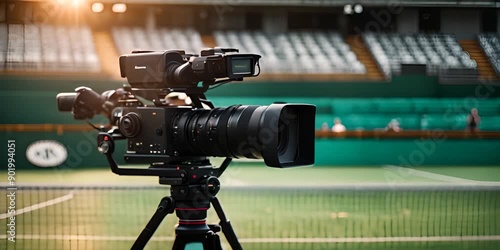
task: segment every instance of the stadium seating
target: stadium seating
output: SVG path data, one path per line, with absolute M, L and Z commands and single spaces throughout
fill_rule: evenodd
M 21 64 L 23 60 L 24 43 L 23 38 L 24 37 L 23 32 L 23 26 L 16 24 L 11 24 L 8 28 L 8 42 L 7 46 L 6 65 L 9 68 L 15 68 Z
M 262 72 L 269 73 L 317 73 L 358 74 L 366 74 L 365 66 L 360 62 L 350 48 L 344 41 L 341 35 L 335 32 L 291 32 L 284 34 L 277 34 L 271 35 L 260 32 L 238 31 L 215 31 L 214 37 L 218 46 L 239 48 L 241 53 L 256 53 L 264 56 L 261 60 Z
M 42 71 L 71 71 L 96 72 L 100 70 L 99 60 L 95 50 L 92 34 L 89 28 L 84 26 L 72 27 L 46 25 L 24 24 L 0 24 L 0 66 L 9 70 Z
M 140 27 L 113 27 L 112 32 L 113 38 L 120 54 L 130 53 L 134 50 L 160 50 L 181 49 L 186 51 L 186 53 L 199 54 L 200 50 L 206 47 L 203 43 L 199 32 L 192 29 L 168 29 L 164 28 L 151 30 Z
M 489 131 L 500 131 L 500 116 L 496 116 L 494 117 L 482 117 L 480 127 L 482 130 Z
M 6 56 L 8 49 L 8 33 L 7 24 L 3 23 L 0 23 L 0 70 L 4 68 L 5 64 Z
M 496 34 L 492 34 L 488 33 L 489 34 L 480 34 L 478 37 L 479 43 L 481 47 L 482 47 L 490 62 L 495 70 L 497 74 L 500 74 L 500 42 L 498 37 Z
M 470 58 L 469 54 L 462 49 L 453 35 L 445 34 L 424 34 L 406 35 L 394 33 L 389 34 L 379 33 L 368 33 L 363 35 L 364 40 L 374 57 L 386 76 L 390 76 L 392 73 L 401 74 L 401 64 L 416 64 L 427 65 L 428 74 L 436 74 L 441 69 L 477 69 L 477 63 Z
M 347 73 L 362 74 L 366 73 L 364 65 L 360 63 L 356 56 L 338 33 L 302 32 L 294 32 L 277 35 L 266 35 L 262 32 L 234 31 L 215 31 L 214 36 L 217 46 L 239 48 L 241 53 L 255 53 L 263 55 L 261 63 L 263 72 L 278 73 Z M 113 27 L 112 34 L 120 54 L 129 53 L 134 50 L 151 50 L 184 49 L 188 53 L 198 54 L 201 49 L 207 47 L 203 44 L 200 34 L 192 29 L 168 29 L 164 28 L 151 30 L 140 27 Z
M 283 101 L 293 103 L 309 103 L 317 106 L 315 129 L 321 129 L 323 123 L 327 123 L 330 129 L 333 125 L 333 119 L 337 117 L 341 119 L 343 124 L 350 130 L 360 129 L 365 130 L 384 129 L 392 119 L 397 119 L 404 130 L 434 129 L 453 130 L 465 130 L 466 120 L 471 108 L 477 108 L 482 119 L 480 129 L 484 131 L 500 131 L 500 99 L 494 98 L 483 100 L 467 98 L 355 98 L 337 98 L 287 97 L 279 99 L 275 97 L 216 97 L 211 98 L 215 106 L 222 107 L 232 105 L 236 103 L 243 103 L 251 105 L 268 105 L 276 101 Z
M 500 131 L 500 100 L 494 99 L 487 100 L 444 98 L 440 99 L 428 98 L 422 98 L 402 99 L 398 98 L 382 99 L 375 98 L 371 99 L 361 98 L 343 98 L 330 101 L 331 109 L 331 113 L 317 113 L 316 129 L 320 129 L 323 122 L 327 122 L 330 128 L 333 124 L 332 120 L 336 117 L 341 118 L 343 123 L 349 130 L 360 129 L 368 130 L 377 129 L 383 129 L 392 119 L 396 119 L 400 122 L 401 128 L 409 130 L 428 129 L 461 130 L 465 129 L 467 116 L 471 108 L 478 108 L 482 121 L 480 126 L 481 130 L 488 131 Z M 315 103 L 312 99 L 309 103 Z M 316 104 L 319 106 L 325 104 Z

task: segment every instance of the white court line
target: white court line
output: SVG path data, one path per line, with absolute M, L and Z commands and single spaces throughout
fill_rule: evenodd
M 137 238 L 137 236 L 106 236 L 84 235 L 31 235 L 16 235 L 16 239 L 31 240 L 69 240 L 90 241 L 135 241 Z M 174 241 L 175 237 L 159 237 L 153 236 L 150 241 Z M 7 238 L 7 235 L 0 235 L 0 239 Z
M 358 237 L 336 238 L 249 238 L 240 240 L 241 243 L 365 243 L 388 242 L 419 242 L 434 241 L 432 242 L 441 241 L 455 242 L 458 241 L 493 241 L 500 240 L 500 235 L 488 235 L 486 236 L 441 236 L 419 237 Z
M 73 192 L 70 192 L 69 194 L 59 197 L 43 202 L 36 204 L 23 208 L 16 210 L 15 215 L 18 215 L 29 212 L 39 209 L 49 206 L 51 206 L 69 200 L 73 198 Z M 12 215 L 8 213 L 3 213 L 5 214 L 0 214 L 0 219 L 4 219 L 9 217 L 14 215 Z
M 418 237 L 357 237 L 335 238 L 247 238 L 239 239 L 239 243 L 367 243 L 390 242 L 449 242 L 472 241 L 500 241 L 500 235 L 485 235 L 481 236 L 477 236 L 440 236 Z M 134 241 L 138 238 L 135 236 L 104 236 L 82 235 L 16 235 L 16 239 L 29 240 L 69 240 L 92 241 Z M 152 237 L 151 241 L 173 241 L 175 237 Z M 0 239 L 5 239 L 8 235 L 0 235 Z
M 400 173 L 403 175 L 410 175 L 441 181 L 455 183 L 477 184 L 478 185 L 500 185 L 500 182 L 492 181 L 480 181 L 462 178 L 445 175 L 424 171 L 418 170 L 411 168 L 401 167 L 393 165 L 384 165 L 383 168 L 384 169 L 395 172 Z

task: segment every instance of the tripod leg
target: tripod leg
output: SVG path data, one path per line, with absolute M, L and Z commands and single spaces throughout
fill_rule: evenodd
M 209 242 L 211 249 L 218 250 L 222 250 L 221 242 L 219 237 L 220 236 L 214 233 L 211 234 L 212 238 L 211 242 Z
M 136 250 L 143 249 L 153 235 L 156 230 L 162 221 L 168 214 L 173 212 L 175 208 L 175 204 L 172 197 L 163 197 L 156 211 L 137 239 L 133 245 L 131 249 Z
M 227 218 L 217 197 L 212 197 L 211 202 L 217 214 L 220 219 L 220 224 L 222 231 L 226 237 L 230 245 L 233 250 L 242 250 L 242 248 L 232 227 L 230 222 Z

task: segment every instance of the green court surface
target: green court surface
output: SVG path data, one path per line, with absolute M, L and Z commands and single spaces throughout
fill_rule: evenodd
M 438 166 L 434 167 L 430 166 L 413 168 L 401 168 L 397 169 L 393 166 L 349 166 L 321 167 L 303 167 L 283 169 L 266 167 L 262 162 L 234 162 L 221 177 L 222 185 L 237 186 L 252 186 L 256 185 L 273 186 L 324 186 L 348 184 L 381 183 L 422 183 L 484 181 L 500 181 L 500 167 L 470 166 Z M 59 168 L 34 170 L 21 170 L 17 172 L 16 180 L 18 184 L 29 184 L 36 183 L 52 185 L 85 184 L 106 185 L 121 184 L 132 185 L 154 185 L 158 183 L 157 178 L 138 176 L 119 176 L 112 173 L 107 167 L 97 169 Z M 432 175 L 432 173 L 449 177 L 456 177 L 464 180 L 443 180 Z M 7 174 L 5 170 L 0 175 L 0 183 L 6 182 Z M 414 170 L 430 173 L 431 175 L 414 174 Z M 216 166 L 221 162 L 217 159 L 211 162 Z M 142 166 L 130 166 L 135 167 L 144 167 Z
M 500 249 L 500 189 L 495 181 L 500 181 L 500 167 L 422 167 L 415 170 L 391 166 L 371 167 L 312 167 L 289 169 L 274 169 L 253 163 L 234 163 L 222 177 L 222 189 L 218 195 L 226 213 L 231 220 L 244 249 Z M 17 190 L 17 208 L 28 208 L 16 217 L 17 243 L 10 243 L 3 237 L 0 241 L 0 249 L 128 249 L 149 219 L 161 198 L 169 193 L 169 187 L 157 185 L 158 180 L 154 177 L 125 177 L 113 175 L 109 169 L 72 170 L 17 171 L 16 176 L 17 185 L 25 187 Z M 173 228 L 177 222 L 175 216 L 169 216 L 162 224 L 147 249 L 170 249 L 174 234 Z M 219 221 L 212 208 L 207 221 L 214 224 Z M 0 194 L 3 198 L 8 194 L 4 182 Z M 7 209 L 2 201 L 0 216 L 6 213 Z M 6 226 L 7 218 L 0 217 L 0 223 Z M 0 180 L 6 180 L 6 173 L 1 173 Z M 224 239 L 224 249 L 230 249 Z

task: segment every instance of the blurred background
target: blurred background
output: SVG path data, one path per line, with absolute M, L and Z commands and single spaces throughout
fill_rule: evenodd
M 236 160 L 222 177 L 221 200 L 245 249 L 498 249 L 500 245 L 500 7 L 499 1 L 403 0 L 350 1 L 336 0 L 126 0 L 120 1 L 60 0 L 5 1 L 0 2 L 0 152 L 2 164 L 7 162 L 8 140 L 15 140 L 15 164 L 17 192 L 17 242 L 9 242 L 6 234 L 0 232 L 0 249 L 126 249 L 130 247 L 162 197 L 169 194 L 168 186 L 159 186 L 155 177 L 119 177 L 111 173 L 105 159 L 96 150 L 96 132 L 84 122 L 74 120 L 70 114 L 58 112 L 55 98 L 58 92 L 70 92 L 80 86 L 88 86 L 99 92 L 121 87 L 127 80 L 120 77 L 118 57 L 134 50 L 182 49 L 196 54 L 205 47 L 236 47 L 243 53 L 260 53 L 262 73 L 259 77 L 225 85 L 206 93 L 217 108 L 237 104 L 268 105 L 276 101 L 316 104 L 315 166 L 282 170 L 268 168 L 261 161 Z M 171 248 L 176 219 L 172 216 L 163 223 L 147 249 Z M 6 198 L 9 172 L 6 166 L 0 173 L 1 195 Z M 8 204 L 1 199 L 0 221 L 6 230 Z M 122 165 L 125 143 L 121 141 L 115 154 Z M 95 117 L 93 123 L 106 124 L 105 117 Z M 212 210 L 208 220 L 218 222 Z M 213 159 L 214 166 L 220 164 L 220 159 Z

